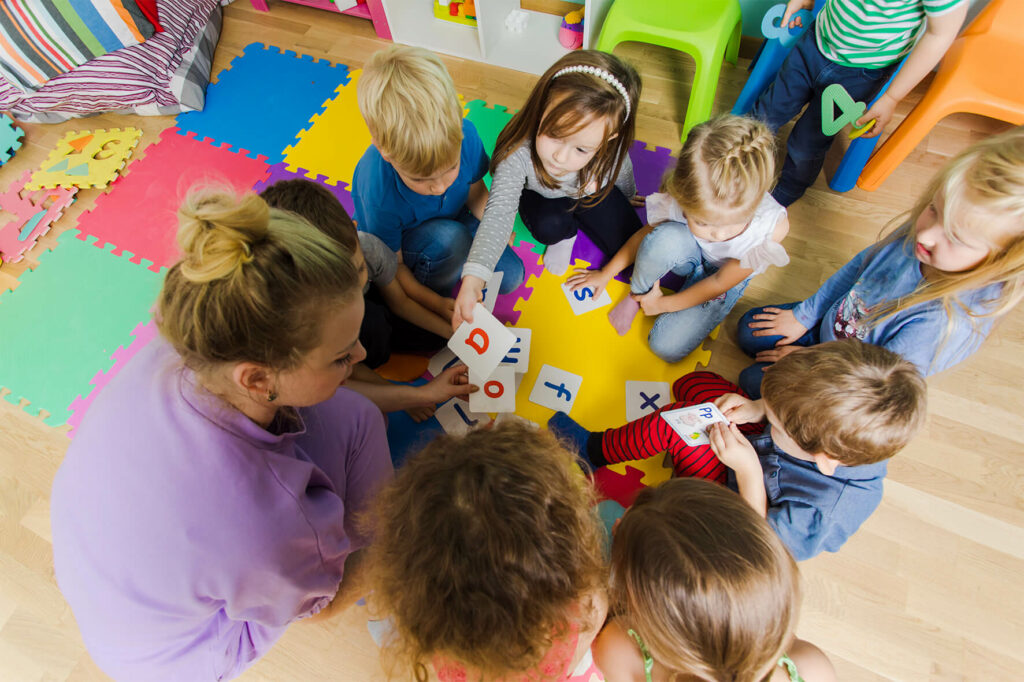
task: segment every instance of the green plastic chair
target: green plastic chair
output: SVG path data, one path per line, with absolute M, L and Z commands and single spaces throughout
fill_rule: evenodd
M 741 13 L 739 0 L 615 0 L 605 19 L 597 46 L 600 51 L 612 52 L 620 42 L 635 41 L 667 47 L 688 53 L 695 59 L 695 74 L 683 127 L 683 141 L 693 126 L 708 119 L 712 112 L 715 92 L 723 58 L 736 65 L 741 31 Z

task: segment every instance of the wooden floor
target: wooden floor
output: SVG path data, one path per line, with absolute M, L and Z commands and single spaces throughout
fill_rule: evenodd
M 885 498 L 879 510 L 839 554 L 822 556 L 802 564 L 806 589 L 799 635 L 820 644 L 833 658 L 844 680 L 1016 680 L 1024 666 L 1024 358 L 1024 309 L 1008 315 L 979 353 L 956 369 L 929 380 L 931 415 L 923 434 L 891 463 Z M 71 613 L 53 581 L 48 511 L 49 487 L 69 441 L 67 437 L 0 399 L 0 681 L 22 682 L 106 679 L 86 654 Z M 786 244 L 793 263 L 784 269 L 774 268 L 754 281 L 740 307 L 801 298 L 876 236 L 888 221 L 907 209 L 933 172 L 962 147 L 1007 126 L 978 117 L 947 118 L 876 193 L 833 194 L 820 181 L 790 212 L 792 228 Z M 226 8 L 226 24 L 216 55 L 216 71 L 221 69 L 249 43 L 259 41 L 357 67 L 384 44 L 374 36 L 369 22 L 273 1 L 270 14 L 257 13 L 242 0 Z M 296 624 L 274 650 L 242 677 L 246 680 L 380 680 L 383 676 L 359 607 L 325 624 Z M 692 66 L 687 57 L 646 45 L 626 44 L 619 53 L 637 65 L 645 81 L 637 138 L 676 150 Z M 25 125 L 26 145 L 1 171 L 0 186 L 40 162 L 65 130 L 129 125 L 144 128 L 146 145 L 173 119 L 102 116 L 53 126 Z M 514 109 L 522 104 L 535 77 L 445 57 L 460 93 Z M 746 362 L 732 344 L 734 313 L 712 348 L 711 368 L 732 378 Z M 727 110 L 745 81 L 744 59 L 738 67 L 723 66 L 716 111 Z M 92 207 L 97 190 L 86 190 L 56 230 L 73 228 L 77 214 Z M 17 266 L 0 270 L 0 287 L 16 286 Z M 920 88 L 898 111 L 903 116 L 920 94 Z

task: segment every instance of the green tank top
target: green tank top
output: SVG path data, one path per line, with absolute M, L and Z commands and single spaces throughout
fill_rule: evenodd
M 654 660 L 642 639 L 633 629 L 628 629 L 627 632 L 633 639 L 637 645 L 643 658 L 645 676 L 646 682 L 652 682 L 652 672 L 654 664 Z M 785 668 L 789 676 L 791 682 L 805 682 L 799 674 L 795 663 L 789 658 L 787 654 L 783 654 L 777 662 L 777 665 Z

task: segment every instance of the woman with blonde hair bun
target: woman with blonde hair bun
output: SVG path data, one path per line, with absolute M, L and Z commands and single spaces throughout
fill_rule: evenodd
M 180 208 L 178 240 L 184 256 L 168 273 L 158 301 L 157 321 L 161 337 L 139 352 L 109 384 L 85 417 L 54 482 L 51 511 L 56 578 L 74 613 L 91 656 L 106 673 L 119 680 L 220 680 L 233 678 L 266 652 L 291 622 L 346 603 L 345 559 L 366 542 L 352 522 L 378 486 L 392 475 L 382 416 L 368 400 L 340 387 L 365 353 L 358 340 L 363 308 L 360 277 L 345 249 L 295 215 L 268 208 L 260 197 L 209 189 L 191 193 Z

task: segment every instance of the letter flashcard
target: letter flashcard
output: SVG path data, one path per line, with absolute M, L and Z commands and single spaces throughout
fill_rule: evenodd
M 578 394 L 582 381 L 582 377 L 546 364 L 541 368 L 529 397 L 530 402 L 558 411 L 570 412 Z
M 517 374 L 522 374 L 527 372 L 529 367 L 529 359 L 532 330 L 524 328 L 516 328 L 512 327 L 507 329 L 516 335 L 516 341 L 512 348 L 508 351 L 500 364 L 512 366 Z
M 476 375 L 470 370 L 469 377 L 470 383 L 478 386 L 480 390 L 470 394 L 469 403 L 470 407 L 474 412 L 489 413 L 514 412 L 515 408 L 516 376 L 514 369 L 507 365 L 501 365 L 489 376 L 484 378 Z
M 672 402 L 671 390 L 669 384 L 664 382 L 636 381 L 626 381 L 626 421 L 633 421 L 654 412 L 661 407 Z
M 571 308 L 576 315 L 581 315 L 610 304 L 612 302 L 607 290 L 603 290 L 600 296 L 595 299 L 593 296 L 593 290 L 589 287 L 585 287 L 574 292 L 568 284 L 564 282 L 561 285 L 562 289 Z
M 432 357 L 428 365 L 428 372 L 435 378 L 448 368 L 459 363 L 459 360 L 450 348 L 444 347 Z
M 480 414 L 472 411 L 465 400 L 457 398 L 451 398 L 436 409 L 435 416 L 445 432 L 454 435 L 461 435 L 478 426 L 483 426 L 491 420 L 487 414 Z
M 495 271 L 485 285 L 482 291 L 483 299 L 481 303 L 488 311 L 493 312 L 503 277 L 503 272 L 499 271 Z
M 477 303 L 473 310 L 473 323 L 463 322 L 448 341 L 448 346 L 469 368 L 476 376 L 489 377 L 515 343 L 516 335 L 502 324 L 481 304 Z

